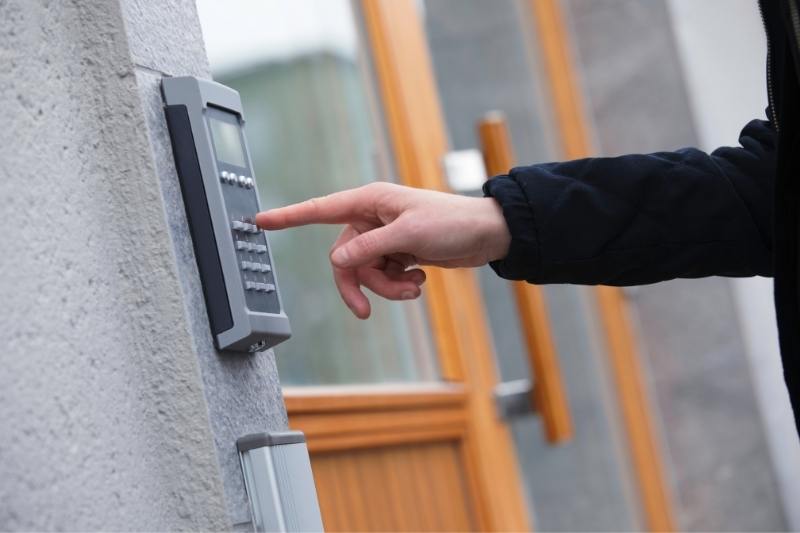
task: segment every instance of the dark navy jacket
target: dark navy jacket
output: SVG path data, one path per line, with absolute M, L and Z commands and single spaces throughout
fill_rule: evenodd
M 711 276 L 773 276 L 781 351 L 786 381 L 800 431 L 800 292 L 798 261 L 798 200 L 800 196 L 800 131 L 798 69 L 800 34 L 800 10 L 794 0 L 762 0 L 761 6 L 768 39 L 767 75 L 769 98 L 768 121 L 753 120 L 741 131 L 739 147 L 722 147 L 709 154 L 692 148 L 672 152 L 588 159 L 515 168 L 487 182 L 483 191 L 500 203 L 513 238 L 508 257 L 491 265 L 501 277 L 539 283 L 603 284 L 621 286 L 644 284 L 672 279 Z

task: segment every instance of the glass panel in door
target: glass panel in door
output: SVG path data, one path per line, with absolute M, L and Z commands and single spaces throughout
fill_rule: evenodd
M 352 5 L 346 0 L 301 0 L 283 1 L 231 0 L 223 2 L 199 0 L 198 7 L 214 79 L 238 90 L 242 98 L 248 137 L 263 208 L 275 207 L 367 183 L 376 179 L 391 179 L 392 169 L 373 87 L 369 59 Z M 366 323 L 353 317 L 338 297 L 328 263 L 328 251 L 340 228 L 317 226 L 270 233 L 285 308 L 292 322 L 293 338 L 276 348 L 277 362 L 283 385 L 318 385 L 437 381 L 438 371 L 424 309 L 424 302 L 389 302 L 371 296 L 373 315 Z

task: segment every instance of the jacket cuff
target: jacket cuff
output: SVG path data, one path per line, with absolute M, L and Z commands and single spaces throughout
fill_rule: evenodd
M 511 235 L 511 241 L 508 254 L 505 258 L 489 263 L 492 269 L 502 278 L 513 280 L 530 280 L 536 277 L 540 269 L 540 250 L 537 227 L 535 221 L 533 209 L 519 184 L 512 178 L 506 175 L 501 175 L 488 180 L 483 186 L 484 196 L 494 198 L 501 207 Z

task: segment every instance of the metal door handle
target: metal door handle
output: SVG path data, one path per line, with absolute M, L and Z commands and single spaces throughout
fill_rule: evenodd
M 518 410 L 522 398 L 527 398 L 531 410 L 538 412 L 542 415 L 547 440 L 551 443 L 563 443 L 572 437 L 573 430 L 567 397 L 560 371 L 557 353 L 550 326 L 544 294 L 540 287 L 523 282 L 513 282 L 513 288 L 526 345 L 528 358 L 533 377 L 533 386 L 528 382 L 526 393 L 522 382 L 514 382 L 499 385 L 496 395 L 500 409 Z M 515 163 L 505 116 L 498 112 L 491 112 L 478 122 L 478 132 L 487 169 L 489 175 L 505 174 Z

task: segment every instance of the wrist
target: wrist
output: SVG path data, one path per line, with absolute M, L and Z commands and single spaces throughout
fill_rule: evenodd
M 508 255 L 511 242 L 511 235 L 501 207 L 495 199 L 490 197 L 480 199 L 484 202 L 486 215 L 484 224 L 485 224 L 484 248 L 486 253 L 487 263 L 503 259 Z

